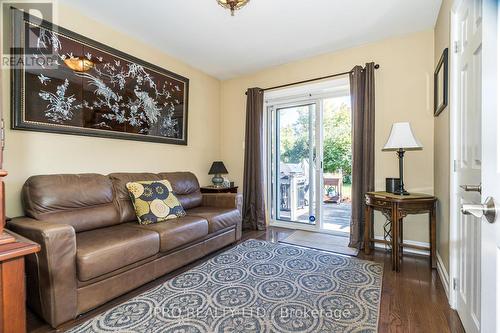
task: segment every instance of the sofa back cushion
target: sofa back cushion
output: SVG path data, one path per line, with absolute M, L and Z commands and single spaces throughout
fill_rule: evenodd
M 55 223 L 68 224 L 74 227 L 76 232 L 90 230 L 120 223 L 118 211 L 113 201 L 113 188 L 110 180 L 107 176 L 96 174 L 61 174 L 59 175 L 42 175 L 30 177 L 23 186 L 22 195 L 24 209 L 27 216 L 40 220 L 49 221 Z
M 127 222 L 136 221 L 137 218 L 133 204 L 130 198 L 130 195 L 126 186 L 127 183 L 131 182 L 160 180 L 160 178 L 157 174 L 151 173 L 113 173 L 108 175 L 112 182 L 115 194 L 115 198 L 116 204 L 119 210 L 120 218 L 120 222 Z
M 113 173 L 109 175 L 112 182 L 115 193 L 115 198 L 118 209 L 119 207 L 120 220 L 122 223 L 136 221 L 137 217 L 128 191 L 125 185 L 129 182 L 161 180 L 167 179 L 171 184 L 175 195 L 180 202 L 184 209 L 190 209 L 200 206 L 202 202 L 202 197 L 199 184 L 195 175 L 190 172 L 166 172 L 157 174 L 151 173 Z
M 167 172 L 158 174 L 161 179 L 167 179 L 171 184 L 173 188 L 174 193 L 178 199 L 185 210 L 201 206 L 202 202 L 202 196 L 200 190 L 200 186 L 197 177 L 193 173 L 189 172 Z

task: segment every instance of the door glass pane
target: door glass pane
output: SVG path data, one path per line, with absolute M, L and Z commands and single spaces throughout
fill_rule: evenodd
M 273 198 L 273 218 L 277 220 L 312 224 L 316 223 L 314 188 L 315 180 L 315 170 L 314 166 L 315 152 L 315 118 L 316 104 L 310 104 L 281 108 L 276 108 L 273 125 L 274 131 L 273 136 L 272 176 L 273 186 L 272 192 Z
M 322 101 L 323 155 L 323 180 L 322 178 L 323 190 L 322 203 L 323 229 L 348 233 L 350 228 L 351 212 L 351 190 L 352 178 L 351 174 L 352 158 L 351 137 L 352 139 L 351 110 L 351 106 L 350 95 L 325 99 Z

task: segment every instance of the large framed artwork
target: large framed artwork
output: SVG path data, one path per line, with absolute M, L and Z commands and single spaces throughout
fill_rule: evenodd
M 68 30 L 38 19 L 18 10 L 13 10 L 12 16 L 13 28 L 13 44 L 12 51 L 17 59 L 12 70 L 12 128 L 16 129 L 156 142 L 187 145 L 187 134 L 189 79 L 139 59 Z

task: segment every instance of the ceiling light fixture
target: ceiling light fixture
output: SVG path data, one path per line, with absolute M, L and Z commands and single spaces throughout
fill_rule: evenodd
M 217 0 L 218 3 L 223 7 L 231 10 L 231 16 L 234 16 L 234 11 L 239 9 L 246 5 L 250 0 Z

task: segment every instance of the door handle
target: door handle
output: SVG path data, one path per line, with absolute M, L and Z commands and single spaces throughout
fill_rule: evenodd
M 469 192 L 477 192 L 481 193 L 482 192 L 482 188 L 481 184 L 477 185 L 460 185 L 460 186 L 464 191 Z
M 492 197 L 488 197 L 484 204 L 463 204 L 461 207 L 461 213 L 465 215 L 472 215 L 476 217 L 480 218 L 484 216 L 489 223 L 494 223 L 496 218 L 496 208 L 495 203 Z

